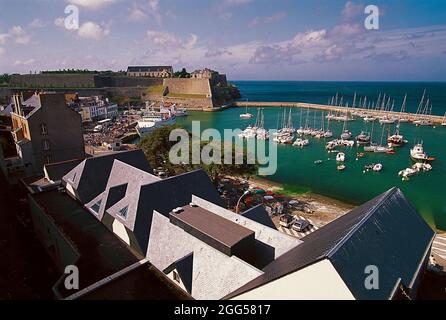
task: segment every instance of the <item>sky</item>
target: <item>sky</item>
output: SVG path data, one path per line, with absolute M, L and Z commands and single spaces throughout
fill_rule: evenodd
M 446 81 L 446 0 L 379 0 L 373 1 L 315 0 L 67 0 L 0 0 L 0 73 L 25 73 L 67 68 L 124 71 L 128 65 L 172 65 L 176 71 L 184 67 L 189 71 L 208 67 L 227 74 L 230 80 L 241 80 L 410 81 Z M 364 8 L 374 4 L 379 10 L 379 29 L 366 28 L 365 23 L 368 16 Z M 65 28 L 71 17 L 64 9 L 73 4 L 79 13 L 78 28 Z

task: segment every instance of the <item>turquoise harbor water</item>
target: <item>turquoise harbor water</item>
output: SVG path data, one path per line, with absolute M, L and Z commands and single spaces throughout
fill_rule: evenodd
M 446 127 L 417 127 L 411 124 L 401 124 L 401 132 L 409 142 L 406 146 L 398 149 L 396 155 L 376 154 L 367 154 L 356 162 L 356 153 L 363 148 L 344 149 L 347 157 L 346 163 L 347 169 L 343 172 L 337 172 L 335 156 L 325 151 L 325 140 L 310 139 L 311 145 L 303 149 L 282 145 L 278 145 L 278 169 L 275 175 L 266 177 L 269 180 L 283 184 L 287 190 L 297 192 L 310 191 L 355 204 L 360 204 L 389 189 L 394 186 L 400 187 L 429 223 L 439 229 L 446 230 Z M 252 101 L 298 101 L 318 103 L 326 103 L 331 96 L 338 92 L 353 99 L 354 92 L 372 97 L 376 94 L 376 99 L 380 91 L 395 98 L 398 111 L 405 93 L 408 93 L 408 108 L 411 112 L 416 109 L 424 88 L 433 102 L 434 113 L 441 115 L 446 111 L 446 83 L 341 83 L 319 82 L 236 82 L 242 93 L 244 99 Z M 191 121 L 196 120 L 200 121 L 202 130 L 207 128 L 226 129 L 244 128 L 255 120 L 241 120 L 238 115 L 245 110 L 235 108 L 215 113 L 193 112 L 189 117 L 178 120 L 178 124 L 190 129 Z M 426 153 L 436 158 L 432 171 L 411 177 L 410 181 L 404 182 L 398 176 L 399 171 L 410 166 L 409 149 L 417 140 L 423 140 Z M 284 109 L 280 108 L 264 108 L 266 129 L 276 129 L 278 114 Z M 355 137 L 363 129 L 371 130 L 371 124 L 367 126 L 361 118 L 347 124 Z M 383 171 L 378 173 L 363 173 L 363 165 L 380 162 L 384 165 Z M 321 128 L 322 115 L 320 111 L 310 111 L 309 125 L 314 126 L 314 116 L 316 112 L 316 127 Z M 334 138 L 339 138 L 344 123 L 331 122 L 330 126 L 334 134 Z M 379 143 L 382 135 L 382 126 L 375 122 L 373 140 Z M 293 113 L 293 126 L 298 127 L 300 123 L 300 109 L 294 108 Z M 324 161 L 319 165 L 314 164 L 315 159 Z M 256 108 L 251 108 L 250 112 L 256 114 Z M 387 136 L 387 126 L 384 132 L 384 140 Z M 306 111 L 302 120 L 305 124 Z M 391 132 L 395 129 L 391 126 Z

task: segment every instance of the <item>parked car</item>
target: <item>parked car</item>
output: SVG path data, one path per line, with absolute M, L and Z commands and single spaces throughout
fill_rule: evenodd
M 290 228 L 293 224 L 294 220 L 294 217 L 288 214 L 286 214 L 281 216 L 279 222 L 280 226 L 282 226 L 286 228 Z
M 295 221 L 292 227 L 292 229 L 298 232 L 302 232 L 306 229 L 310 227 L 310 225 L 311 225 L 309 221 L 302 219 L 297 219 L 299 220 Z

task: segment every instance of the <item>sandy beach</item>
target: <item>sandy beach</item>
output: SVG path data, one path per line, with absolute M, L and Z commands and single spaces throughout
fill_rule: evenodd
M 252 177 L 249 180 L 250 187 L 259 188 L 272 191 L 279 194 L 283 193 L 288 197 L 301 203 L 306 204 L 304 205 L 312 211 L 304 211 L 296 210 L 294 213 L 312 220 L 319 227 L 324 225 L 338 218 L 353 209 L 355 206 L 341 201 L 311 192 L 302 193 L 302 194 L 286 192 L 281 184 L 257 177 Z

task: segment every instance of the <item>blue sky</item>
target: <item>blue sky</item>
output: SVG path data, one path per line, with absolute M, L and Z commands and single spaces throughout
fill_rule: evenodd
M 412 0 L 345 1 L 337 0 L 161 0 L 0 0 L 0 73 L 25 73 L 49 69 L 78 68 L 124 70 L 128 65 L 143 64 L 166 64 L 178 69 L 184 66 L 189 70 L 208 67 L 227 73 L 229 78 L 235 80 L 253 79 L 276 80 L 421 80 L 446 81 L 446 0 Z M 370 4 L 378 6 L 380 13 L 380 30 L 366 30 L 364 8 Z M 76 5 L 80 13 L 79 30 L 68 30 L 64 27 L 65 7 L 70 4 Z

